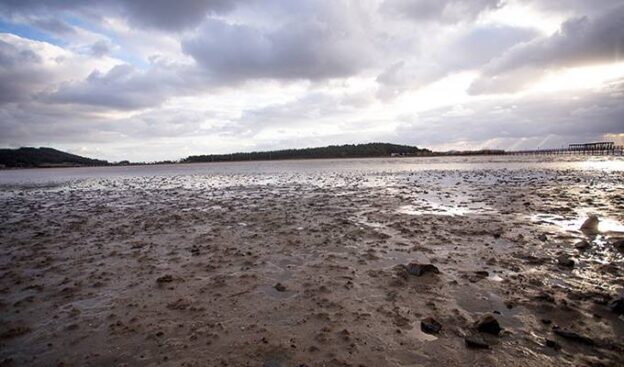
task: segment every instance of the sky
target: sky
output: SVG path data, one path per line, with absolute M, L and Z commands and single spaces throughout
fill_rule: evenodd
M 407 144 L 437 150 L 494 149 L 529 149 L 566 146 L 571 143 L 608 140 L 624 144 L 624 1 L 620 0 L 200 0 L 0 0 L 0 147 L 47 146 L 90 157 L 111 160 L 154 161 L 179 159 L 191 155 L 376 142 Z

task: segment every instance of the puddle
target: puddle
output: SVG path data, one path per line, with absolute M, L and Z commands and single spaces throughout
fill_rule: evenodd
M 561 216 L 548 214 L 537 214 L 532 216 L 531 217 L 531 221 L 553 225 L 558 227 L 565 231 L 574 232 L 580 232 L 580 228 L 589 215 L 583 214 L 573 219 L 565 218 Z M 624 234 L 624 225 L 610 218 L 600 218 L 598 227 L 599 231 L 604 233 L 609 232 L 615 232 Z
M 397 211 L 402 214 L 415 215 L 429 215 L 452 216 L 462 216 L 471 212 L 471 210 L 465 207 L 447 206 L 441 204 L 433 203 L 428 203 L 428 205 L 421 207 L 413 205 L 405 205 L 400 207 Z

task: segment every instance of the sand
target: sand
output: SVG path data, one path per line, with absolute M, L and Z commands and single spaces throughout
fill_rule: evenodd
M 268 175 L 233 174 L 207 178 L 189 175 L 102 178 L 47 185 L 4 185 L 0 197 L 0 366 L 539 366 L 624 366 L 624 317 L 619 315 L 617 299 L 624 285 L 624 258 L 618 240 L 624 238 L 624 177 L 622 171 L 529 168 L 516 170 L 475 168 L 467 170 L 421 170 L 417 172 L 335 173 L 307 173 Z M 600 234 L 586 234 L 578 230 L 588 213 L 596 213 L 601 221 Z M 432 264 L 437 270 L 420 273 L 407 270 L 409 264 Z M 489 320 L 486 326 L 474 324 L 484 318 Z

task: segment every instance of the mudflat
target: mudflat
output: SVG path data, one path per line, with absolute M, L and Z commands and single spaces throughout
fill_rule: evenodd
M 518 157 L 412 158 L 243 163 L 0 171 L 0 366 L 366 366 L 624 366 L 624 225 L 624 160 L 615 158 L 597 160 Z M 591 214 L 597 217 L 580 230 Z

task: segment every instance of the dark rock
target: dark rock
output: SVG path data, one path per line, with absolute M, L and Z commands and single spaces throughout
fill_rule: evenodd
M 557 350 L 561 349 L 561 346 L 554 340 L 550 339 L 546 339 L 545 344 L 546 346 L 554 349 Z
M 162 276 L 156 279 L 157 283 L 161 284 L 164 283 L 168 283 L 173 282 L 174 279 L 172 275 L 167 274 L 167 275 Z
M 427 273 L 433 273 L 438 274 L 440 273 L 439 269 L 435 266 L 431 264 L 421 264 L 413 262 L 409 264 L 408 264 L 406 268 L 407 272 L 412 275 L 419 276 L 421 276 Z
M 424 333 L 431 334 L 438 334 L 442 327 L 442 326 L 439 322 L 434 319 L 430 317 L 428 317 L 422 320 L 421 321 L 421 329 Z
M 561 254 L 557 259 L 558 266 L 559 265 L 565 267 L 574 267 L 575 263 L 574 260 L 571 259 L 569 255 L 565 254 Z
M 624 253 L 624 239 L 618 239 L 612 243 L 613 247 L 614 247 L 619 251 Z
M 546 325 L 550 325 L 552 322 L 552 320 L 548 319 L 541 319 L 541 322 Z
M 278 283 L 274 285 L 274 287 L 277 291 L 282 292 L 286 291 L 286 286 L 285 286 L 282 284 L 278 282 Z
M 468 280 L 473 283 L 475 283 L 479 281 L 488 277 L 489 275 L 490 274 L 486 271 L 475 271 L 469 275 L 468 276 Z
M 535 298 L 536 300 L 543 301 L 551 303 L 555 303 L 556 301 L 554 297 L 549 293 L 545 291 L 543 291 L 536 295 Z
M 594 235 L 600 233 L 598 229 L 599 221 L 598 216 L 594 215 L 590 215 L 584 222 L 581 226 L 580 229 L 583 233 L 590 235 Z
M 579 250 L 585 250 L 589 248 L 590 247 L 590 243 L 587 241 L 585 239 L 574 244 L 574 247 Z
M 476 322 L 474 326 L 478 331 L 488 333 L 494 335 L 498 335 L 502 329 L 496 319 L 493 315 L 488 314 L 484 316 Z
M 619 297 L 610 301 L 608 305 L 609 309 L 617 314 L 624 314 L 624 297 Z
M 545 234 L 540 234 L 538 237 L 539 240 L 543 242 L 546 242 L 548 238 L 547 237 Z
M 559 329 L 554 329 L 553 332 L 557 335 L 569 340 L 572 341 L 587 345 L 593 345 L 595 344 L 593 340 L 585 336 L 583 336 L 575 332 L 569 330 Z
M 485 349 L 489 348 L 489 346 L 482 336 L 478 334 L 473 334 L 469 335 L 464 338 L 465 342 L 465 345 L 469 348 L 481 349 Z

